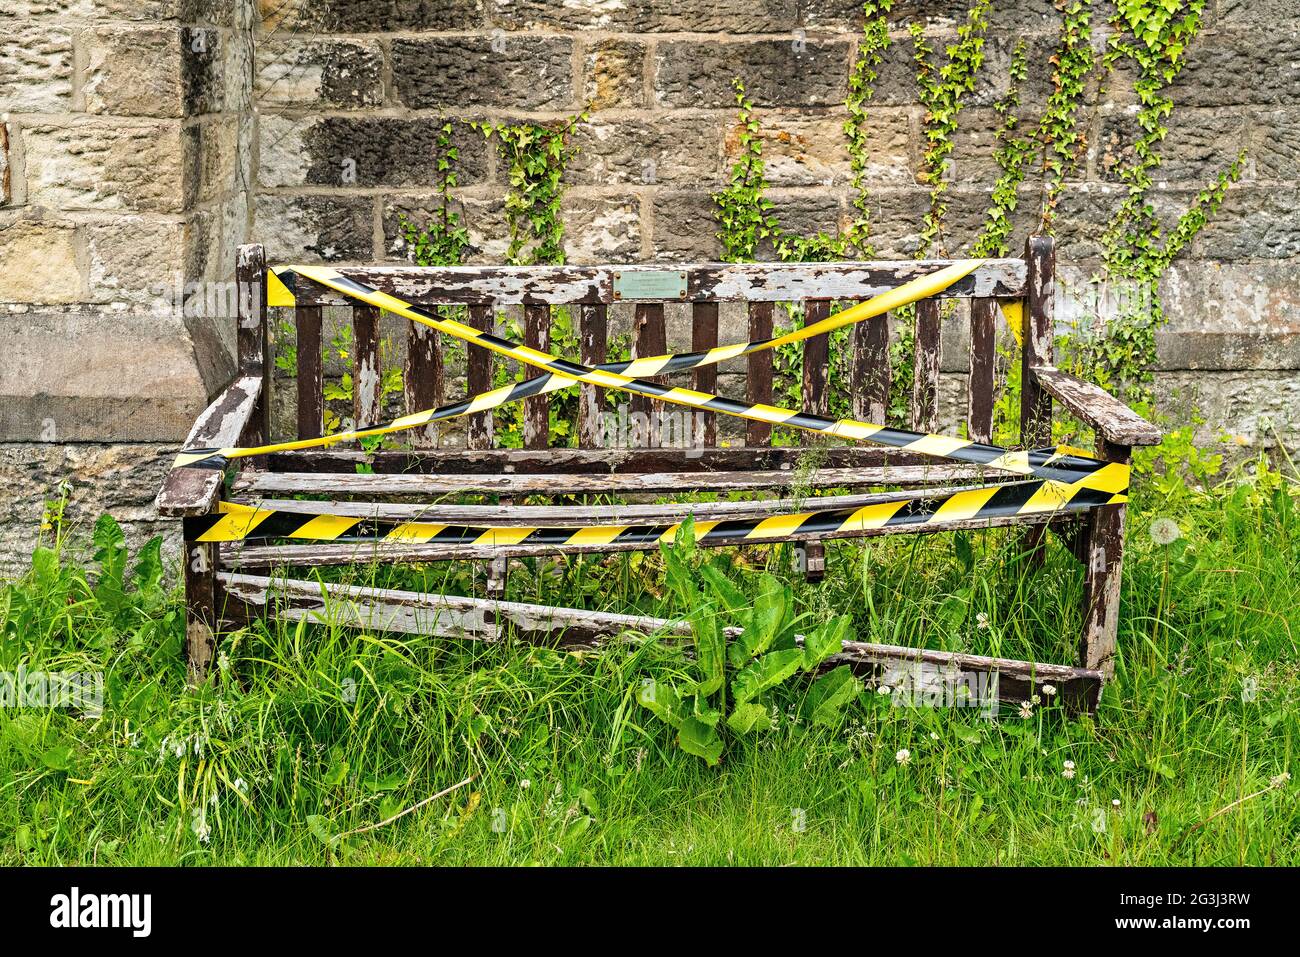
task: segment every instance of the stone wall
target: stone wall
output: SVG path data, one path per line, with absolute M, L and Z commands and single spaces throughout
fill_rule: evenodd
M 147 529 L 163 448 L 181 440 L 195 412 L 231 373 L 229 317 L 167 307 L 156 287 L 229 280 L 235 244 L 252 235 L 279 261 L 403 261 L 397 215 L 428 216 L 435 200 L 431 151 L 439 118 L 454 119 L 464 210 L 478 262 L 500 262 L 505 250 L 505 171 L 471 121 L 567 118 L 589 102 L 564 202 L 568 255 L 573 262 L 702 260 L 719 256 L 711 195 L 725 184 L 739 145 L 730 79 L 741 76 L 757 106 L 777 214 L 788 231 L 842 228 L 851 213 L 844 99 L 862 23 L 857 0 L 155 0 L 8 0 L 0 13 L 0 329 L 0 484 L 24 499 L 0 524 L 0 567 L 12 567 L 30 548 L 41 497 L 66 475 L 85 518 L 104 502 Z M 1208 440 L 1224 429 L 1260 445 L 1300 441 L 1300 207 L 1294 186 L 1300 171 L 1300 6 L 1290 0 L 1208 0 L 1206 24 L 1178 81 L 1156 198 L 1172 219 L 1246 145 L 1248 169 L 1215 219 L 1168 275 L 1164 289 L 1169 325 L 1160 335 L 1158 390 L 1175 422 L 1199 408 Z M 916 181 L 923 141 L 906 22 L 923 17 L 936 48 L 954 35 L 965 1 L 897 2 L 895 41 L 869 111 L 873 237 L 881 257 L 908 257 L 916 248 L 927 189 Z M 947 252 L 960 254 L 988 205 L 995 99 L 1004 90 L 1011 47 L 1023 37 L 1031 49 L 1023 112 L 1036 119 L 1050 90 L 1049 61 L 1060 23 L 1051 0 L 997 0 L 990 22 L 986 62 L 956 138 Z M 1120 194 L 1117 172 L 1134 139 L 1132 74 L 1120 68 L 1088 91 L 1086 156 L 1060 204 L 1061 314 L 1066 321 L 1094 311 L 1085 279 L 1099 267 L 1097 235 Z M 961 336 L 954 326 L 946 354 L 945 402 L 961 407 Z M 1029 230 L 1037 193 L 1026 186 L 1017 241 Z M 1097 44 L 1104 42 L 1107 5 L 1097 0 Z M 679 318 L 669 341 L 689 340 Z
M 569 260 L 712 260 L 720 255 L 711 195 L 725 184 L 739 145 L 731 78 L 739 75 L 756 105 L 776 210 L 786 229 L 807 234 L 846 226 L 852 212 L 844 101 L 861 27 L 861 4 L 853 0 L 722 0 L 547 2 L 536 0 L 448 0 L 437 3 L 265 2 L 255 90 L 261 109 L 257 228 L 274 259 L 320 259 L 337 262 L 405 260 L 397 215 L 427 217 L 434 206 L 433 165 L 427 161 L 439 117 L 455 118 L 464 210 L 479 262 L 501 262 L 506 243 L 502 209 L 506 178 L 497 158 L 470 121 L 565 118 L 590 102 L 592 117 L 580 130 L 564 203 Z M 1177 422 L 1200 409 L 1207 441 L 1224 429 L 1264 445 L 1300 441 L 1300 207 L 1294 186 L 1300 171 L 1300 5 L 1286 1 L 1212 0 L 1175 91 L 1156 196 L 1169 222 L 1247 145 L 1248 169 L 1218 215 L 1166 277 L 1163 296 L 1170 323 L 1159 336 L 1159 393 Z M 935 48 L 952 37 L 969 4 L 961 0 L 895 3 L 895 37 L 869 109 L 873 238 L 883 257 L 907 257 L 915 250 L 928 191 L 916 181 L 924 141 L 907 23 L 921 16 Z M 1022 98 L 1025 122 L 1035 122 L 1050 91 L 1050 60 L 1061 24 L 1052 0 L 995 2 L 983 68 L 956 135 L 948 252 L 959 254 L 978 230 L 993 180 L 994 101 L 1006 88 L 1010 51 L 1020 37 L 1028 41 L 1030 72 Z M 1083 122 L 1088 150 L 1060 205 L 1063 322 L 1107 312 L 1085 280 L 1100 270 L 1099 230 L 1121 195 L 1118 172 L 1135 139 L 1133 74 L 1120 66 L 1101 84 L 1093 77 Z M 1037 191 L 1025 187 L 1017 246 L 1038 210 Z M 1095 45 L 1105 43 L 1107 5 L 1097 0 Z M 960 336 L 944 361 L 961 378 Z
M 8 506 L 0 523 L 0 568 L 13 570 L 30 554 L 46 499 L 56 499 L 65 483 L 72 518 L 84 526 L 108 506 L 135 533 L 144 534 L 156 525 L 150 504 L 169 447 L 183 439 L 195 416 L 233 372 L 231 317 L 176 307 L 189 294 L 233 277 L 234 248 L 251 232 L 255 141 L 251 97 L 254 5 L 246 0 L 8 0 L 0 8 L 0 386 L 0 483 Z

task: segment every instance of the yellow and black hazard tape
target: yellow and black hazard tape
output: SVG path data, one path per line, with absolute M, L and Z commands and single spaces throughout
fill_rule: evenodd
M 769 422 L 844 439 L 864 440 L 901 450 L 1033 477 L 1039 481 L 1002 484 L 919 500 L 906 499 L 845 513 L 836 510 L 775 516 L 751 522 L 719 522 L 702 539 L 708 541 L 783 538 L 797 516 L 810 533 L 827 534 L 860 528 L 863 521 L 899 524 L 935 523 L 1041 511 L 1085 509 L 1124 500 L 1129 478 L 1128 464 L 1104 462 L 1073 449 L 1012 450 L 968 440 L 910 431 L 732 399 L 649 381 L 638 376 L 684 371 L 820 335 L 936 294 L 980 266 L 979 259 L 952 264 L 801 329 L 759 341 L 721 346 L 699 352 L 648 357 L 591 367 L 545 353 L 450 319 L 357 281 L 327 266 L 285 266 L 280 273 L 300 275 L 335 291 L 544 371 L 543 375 L 440 407 L 341 434 L 249 448 L 185 449 L 176 457 L 176 467 L 223 467 L 228 459 L 324 446 L 415 427 L 584 383 L 612 388 L 702 410 Z M 277 538 L 325 540 L 421 540 L 409 536 L 428 533 L 425 540 L 518 543 L 519 527 L 444 526 L 431 523 L 378 523 L 342 517 L 259 510 L 224 502 L 219 515 L 188 520 L 196 537 L 209 542 Z M 603 536 L 650 536 L 648 542 L 670 533 L 676 526 L 599 526 L 527 529 L 532 544 L 558 546 L 597 542 Z M 273 278 L 270 305 L 292 305 L 292 291 L 278 278 Z
M 651 544 L 674 540 L 681 523 L 578 526 L 474 526 L 413 521 L 384 520 L 273 509 L 223 502 L 217 514 L 183 519 L 186 539 L 202 542 L 301 540 L 357 543 L 474 545 L 492 547 L 537 545 L 559 549 Z M 695 539 L 703 544 L 750 543 L 781 540 L 804 534 L 832 536 L 898 526 L 939 525 L 962 521 L 1077 511 L 1125 501 L 1124 489 L 1085 488 L 1049 480 L 1006 483 L 895 501 L 876 502 L 859 507 L 805 511 L 739 520 L 710 520 L 694 522 Z

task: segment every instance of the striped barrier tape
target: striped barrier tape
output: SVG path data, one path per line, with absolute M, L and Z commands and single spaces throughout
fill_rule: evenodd
M 575 526 L 475 526 L 391 520 L 299 512 L 222 502 L 217 513 L 184 519 L 185 538 L 201 542 L 253 541 L 274 539 L 395 544 L 453 544 L 491 546 L 539 545 L 558 548 L 653 544 L 673 540 L 682 523 Z M 1046 480 L 998 484 L 926 497 L 873 503 L 862 507 L 804 511 L 750 519 L 695 521 L 696 541 L 706 544 L 741 544 L 781 540 L 798 534 L 840 535 L 902 525 L 935 525 L 1018 515 L 1070 512 L 1126 501 L 1123 487 L 1087 488 Z
M 330 436 L 246 448 L 188 449 L 178 454 L 174 467 L 222 468 L 229 459 L 333 445 L 343 441 L 385 434 L 479 411 L 583 383 L 622 390 L 679 405 L 796 428 L 843 439 L 865 440 L 901 450 L 1033 477 L 1037 482 L 1000 484 L 927 499 L 880 503 L 899 514 L 858 510 L 846 515 L 837 510 L 798 513 L 810 532 L 829 533 L 861 527 L 863 521 L 900 524 L 935 523 L 1050 510 L 1077 510 L 1125 500 L 1129 474 L 1128 464 L 1105 462 L 1068 447 L 1022 451 L 939 435 L 921 433 L 736 400 L 638 378 L 688 370 L 811 338 L 932 296 L 973 271 L 982 261 L 968 259 L 918 278 L 801 329 L 767 339 L 716 347 L 699 352 L 646 357 L 591 367 L 535 350 L 445 317 L 356 281 L 327 266 L 284 266 L 282 274 L 300 275 L 348 297 L 431 327 L 453 337 L 543 370 L 544 374 L 435 409 L 409 414 L 385 423 Z M 328 540 L 418 540 L 408 536 L 427 533 L 427 541 L 516 542 L 520 527 L 443 526 L 430 523 L 378 523 L 346 518 L 260 510 L 223 502 L 221 514 L 188 520 L 200 541 L 225 541 L 273 538 Z M 674 526 L 596 526 L 522 530 L 541 537 L 529 543 L 560 545 L 593 542 L 609 535 L 666 536 Z M 776 516 L 751 522 L 723 522 L 702 540 L 779 538 L 794 516 Z M 292 290 L 272 271 L 268 305 L 292 305 Z M 1007 316 L 1014 330 L 1017 315 Z

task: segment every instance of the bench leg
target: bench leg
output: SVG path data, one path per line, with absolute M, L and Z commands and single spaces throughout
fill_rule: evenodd
M 215 653 L 217 619 L 217 545 L 210 543 L 202 543 L 186 539 L 184 543 L 185 570 L 184 575 L 186 624 L 185 653 L 188 682 L 192 688 L 201 685 L 207 680 Z
M 1088 514 L 1084 553 L 1085 560 L 1084 617 L 1083 632 L 1080 644 L 1080 663 L 1082 667 L 1101 670 L 1107 679 L 1114 674 L 1126 514 L 1126 504 L 1118 504 L 1092 509 Z M 1109 461 L 1129 462 L 1129 447 L 1107 444 L 1099 438 L 1097 445 L 1099 455 Z
M 508 569 L 508 559 L 504 557 L 496 557 L 489 559 L 487 567 L 486 590 L 487 597 L 494 599 L 504 599 L 506 592 Z
M 795 548 L 796 567 L 798 572 L 804 574 L 808 582 L 815 583 L 823 580 L 825 572 L 825 550 L 824 545 L 821 541 L 797 542 Z

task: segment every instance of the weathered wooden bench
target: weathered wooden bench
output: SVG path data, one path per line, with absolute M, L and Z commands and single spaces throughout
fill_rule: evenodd
M 879 487 L 916 489 L 918 498 L 951 485 L 1003 478 L 973 465 L 944 463 L 896 449 L 834 444 L 820 450 L 811 476 L 796 468 L 807 448 L 774 445 L 771 423 L 747 420 L 743 445 L 721 446 L 714 413 L 692 412 L 692 448 L 603 448 L 602 390 L 582 384 L 576 448 L 551 448 L 547 395 L 525 399 L 522 449 L 495 448 L 491 412 L 466 417 L 463 447 L 439 448 L 434 427 L 397 434 L 403 448 L 366 453 L 354 447 L 279 452 L 238 460 L 233 479 L 214 469 L 176 468 L 156 499 L 160 514 L 181 517 L 209 516 L 220 499 L 265 507 L 393 520 L 531 526 L 753 518 L 796 506 L 786 492 L 795 481 L 834 491 L 817 505 L 842 508 L 871 502 Z M 187 657 L 192 679 L 206 676 L 220 628 L 264 614 L 299 620 L 330 613 L 357 627 L 491 639 L 506 628 L 529 637 L 561 633 L 569 640 L 591 640 L 629 628 L 682 628 L 654 619 L 504 601 L 505 571 L 511 558 L 554 553 L 539 544 L 215 543 L 186 539 Z M 772 335 L 774 305 L 801 300 L 809 324 L 830 314 L 832 302 L 860 301 L 947 264 L 933 262 L 458 268 L 348 267 L 339 272 L 422 307 L 462 306 L 474 328 L 491 329 L 497 307 L 522 305 L 527 346 L 548 352 L 552 306 L 569 306 L 577 317 L 583 365 L 606 361 L 608 307 L 617 302 L 634 302 L 633 356 L 666 354 L 665 301 L 690 304 L 693 352 L 717 345 L 721 301 L 746 302 L 751 341 Z M 1001 301 L 1023 302 L 1021 446 L 1032 450 L 1050 444 L 1053 400 L 1096 432 L 1096 458 L 1127 463 L 1132 446 L 1158 442 L 1158 430 L 1104 391 L 1053 367 L 1054 252 L 1050 239 L 1033 237 L 1023 259 L 990 260 L 938 295 L 917 303 L 910 428 L 931 433 L 938 425 L 942 299 L 968 303 L 970 352 L 965 425 L 969 439 L 991 443 L 995 397 L 995 338 Z M 997 672 L 999 697 L 1019 701 L 1036 684 L 1053 683 L 1081 707 L 1094 707 L 1102 682 L 1113 671 L 1126 506 L 1121 502 L 1070 515 L 1040 514 L 958 522 L 936 528 L 904 525 L 845 533 L 850 536 L 1026 524 L 1036 544 L 1050 525 L 1084 566 L 1085 606 L 1078 667 L 864 644 L 845 649 L 846 657 L 878 673 L 919 664 L 948 673 Z M 197 420 L 185 448 L 255 447 L 270 440 L 272 368 L 268 341 L 267 268 L 260 245 L 239 249 L 238 377 Z M 325 306 L 352 306 L 354 414 L 358 424 L 382 421 L 379 310 L 300 277 L 295 286 L 297 437 L 321 436 L 323 408 L 322 317 Z M 319 582 L 285 577 L 284 568 L 374 562 L 476 561 L 487 567 L 485 596 L 458 597 L 341 585 L 330 586 L 328 602 Z M 889 320 L 884 316 L 852 326 L 851 400 L 854 418 L 881 424 L 890 392 Z M 411 412 L 444 402 L 443 344 L 434 330 L 412 322 L 405 357 L 405 405 Z M 829 335 L 803 343 L 802 406 L 808 412 L 829 413 Z M 773 353 L 765 350 L 745 358 L 747 400 L 773 401 Z M 701 503 L 645 501 L 689 492 L 775 490 L 775 499 Z M 791 534 L 804 573 L 815 580 L 825 564 L 825 534 Z M 480 394 L 493 386 L 492 353 L 467 349 L 467 393 Z M 519 498 L 635 496 L 628 504 L 516 505 Z M 717 366 L 703 366 L 687 374 L 696 390 L 715 392 Z M 656 546 L 615 542 L 567 548 L 566 553 Z M 653 401 L 633 395 L 631 409 L 648 412 Z

